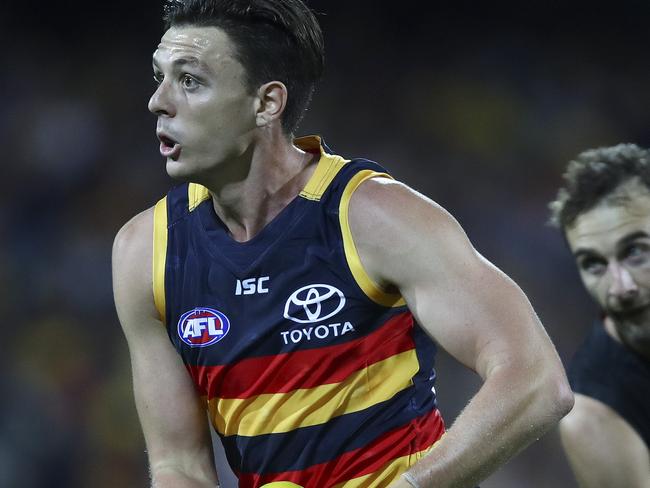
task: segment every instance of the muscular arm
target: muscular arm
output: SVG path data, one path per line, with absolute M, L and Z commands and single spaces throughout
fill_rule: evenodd
M 523 293 L 513 282 L 476 252 L 455 220 L 439 206 L 401 184 L 385 179 L 372 179 L 363 183 L 351 197 L 349 212 L 351 230 L 361 260 L 369 276 L 380 286 L 398 288 L 420 324 L 438 343 L 463 364 L 477 372 L 485 381 L 446 435 L 438 442 L 430 453 L 411 469 L 410 473 L 421 487 L 472 487 L 555 424 L 572 406 L 572 396 L 561 364 L 553 346 Z M 409 486 L 402 479 L 393 486 Z
M 116 308 L 129 346 L 132 365 L 135 400 L 148 451 L 153 486 L 157 488 L 192 488 L 215 487 L 217 480 L 205 411 L 195 391 L 185 368 L 171 344 L 154 305 L 152 287 L 152 244 L 153 210 L 149 209 L 137 216 L 124 226 L 116 237 L 113 250 L 113 279 Z
M 650 455 L 648 448 L 635 430 L 613 410 L 601 402 L 586 396 L 577 394 L 574 410 L 561 421 L 560 428 L 562 443 L 580 488 L 607 488 L 617 486 L 629 488 L 650 488 Z

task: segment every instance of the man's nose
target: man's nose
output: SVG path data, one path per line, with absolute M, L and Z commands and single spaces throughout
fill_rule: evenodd
M 626 268 L 617 263 L 610 264 L 611 281 L 608 293 L 611 299 L 612 299 L 619 304 L 632 301 L 636 299 L 639 293 L 639 289 L 630 271 Z
M 170 98 L 169 88 L 164 80 L 157 87 L 150 99 L 148 105 L 149 111 L 158 116 L 165 115 L 172 117 L 174 116 L 176 112 L 173 104 Z

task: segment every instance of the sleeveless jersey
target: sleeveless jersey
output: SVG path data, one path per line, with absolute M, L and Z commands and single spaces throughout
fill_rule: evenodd
M 616 341 L 607 333 L 603 324 L 599 322 L 594 327 L 582 346 L 576 352 L 569 369 L 569 378 L 573 391 L 590 397 L 607 405 L 619 414 L 641 437 L 650 448 L 650 362 Z
M 350 235 L 347 208 L 353 191 L 366 179 L 387 173 L 377 164 L 367 160 L 348 160 L 328 154 L 317 136 L 295 140 L 303 150 L 321 155 L 315 171 L 302 192 L 252 240 L 242 243 L 234 241 L 215 212 L 207 188 L 191 183 L 175 187 L 154 208 L 154 298 L 172 341 L 205 403 L 213 426 L 222 439 L 228 461 L 239 480 L 239 486 L 255 488 L 273 481 L 288 480 L 306 488 L 343 487 L 384 487 L 421 458 L 444 433 L 444 425 L 436 405 L 433 364 L 436 346 L 417 324 L 401 296 L 384 291 L 366 275 Z

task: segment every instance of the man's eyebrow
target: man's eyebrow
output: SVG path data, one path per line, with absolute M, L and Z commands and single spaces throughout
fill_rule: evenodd
M 618 248 L 623 247 L 633 241 L 640 238 L 646 238 L 650 237 L 648 233 L 644 231 L 635 231 L 625 236 L 619 240 L 616 246 Z M 598 252 L 592 249 L 588 248 L 577 248 L 573 254 L 576 259 L 583 256 L 589 256 L 598 255 Z
M 597 255 L 599 254 L 595 251 L 591 249 L 587 248 L 578 248 L 573 254 L 575 259 L 577 259 L 584 256 L 592 256 Z
M 617 247 L 621 247 L 637 239 L 642 238 L 646 238 L 650 237 L 645 231 L 637 231 L 629 234 L 623 237 L 619 242 Z

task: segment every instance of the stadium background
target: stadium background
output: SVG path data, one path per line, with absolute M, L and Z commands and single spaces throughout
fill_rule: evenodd
M 147 473 L 143 443 L 132 400 L 127 349 L 112 306 L 110 256 L 113 235 L 128 218 L 154 203 L 169 187 L 154 132 L 155 120 L 145 107 L 153 88 L 149 58 L 162 32 L 159 2 L 77 2 L 5 2 L 0 11 L 0 27 L 4 40 L 0 56 L 0 146 L 2 150 L 0 189 L 0 308 L 3 318 L 0 365 L 0 486 L 29 488 L 146 486 Z M 457 217 L 478 249 L 523 286 L 566 363 L 597 313 L 581 287 L 559 232 L 547 226 L 547 202 L 554 197 L 565 162 L 584 148 L 628 141 L 650 146 L 649 2 L 628 0 L 606 4 L 550 1 L 512 2 L 455 2 L 453 6 L 407 0 L 390 4 L 365 0 L 309 2 L 321 15 L 327 46 L 327 72 L 300 132 L 322 134 L 335 151 L 348 157 L 363 156 L 380 161 L 401 179 L 441 203 Z M 575 487 L 553 431 L 482 484 L 483 488 Z M 440 407 L 450 424 L 479 382 L 442 353 L 438 365 Z

